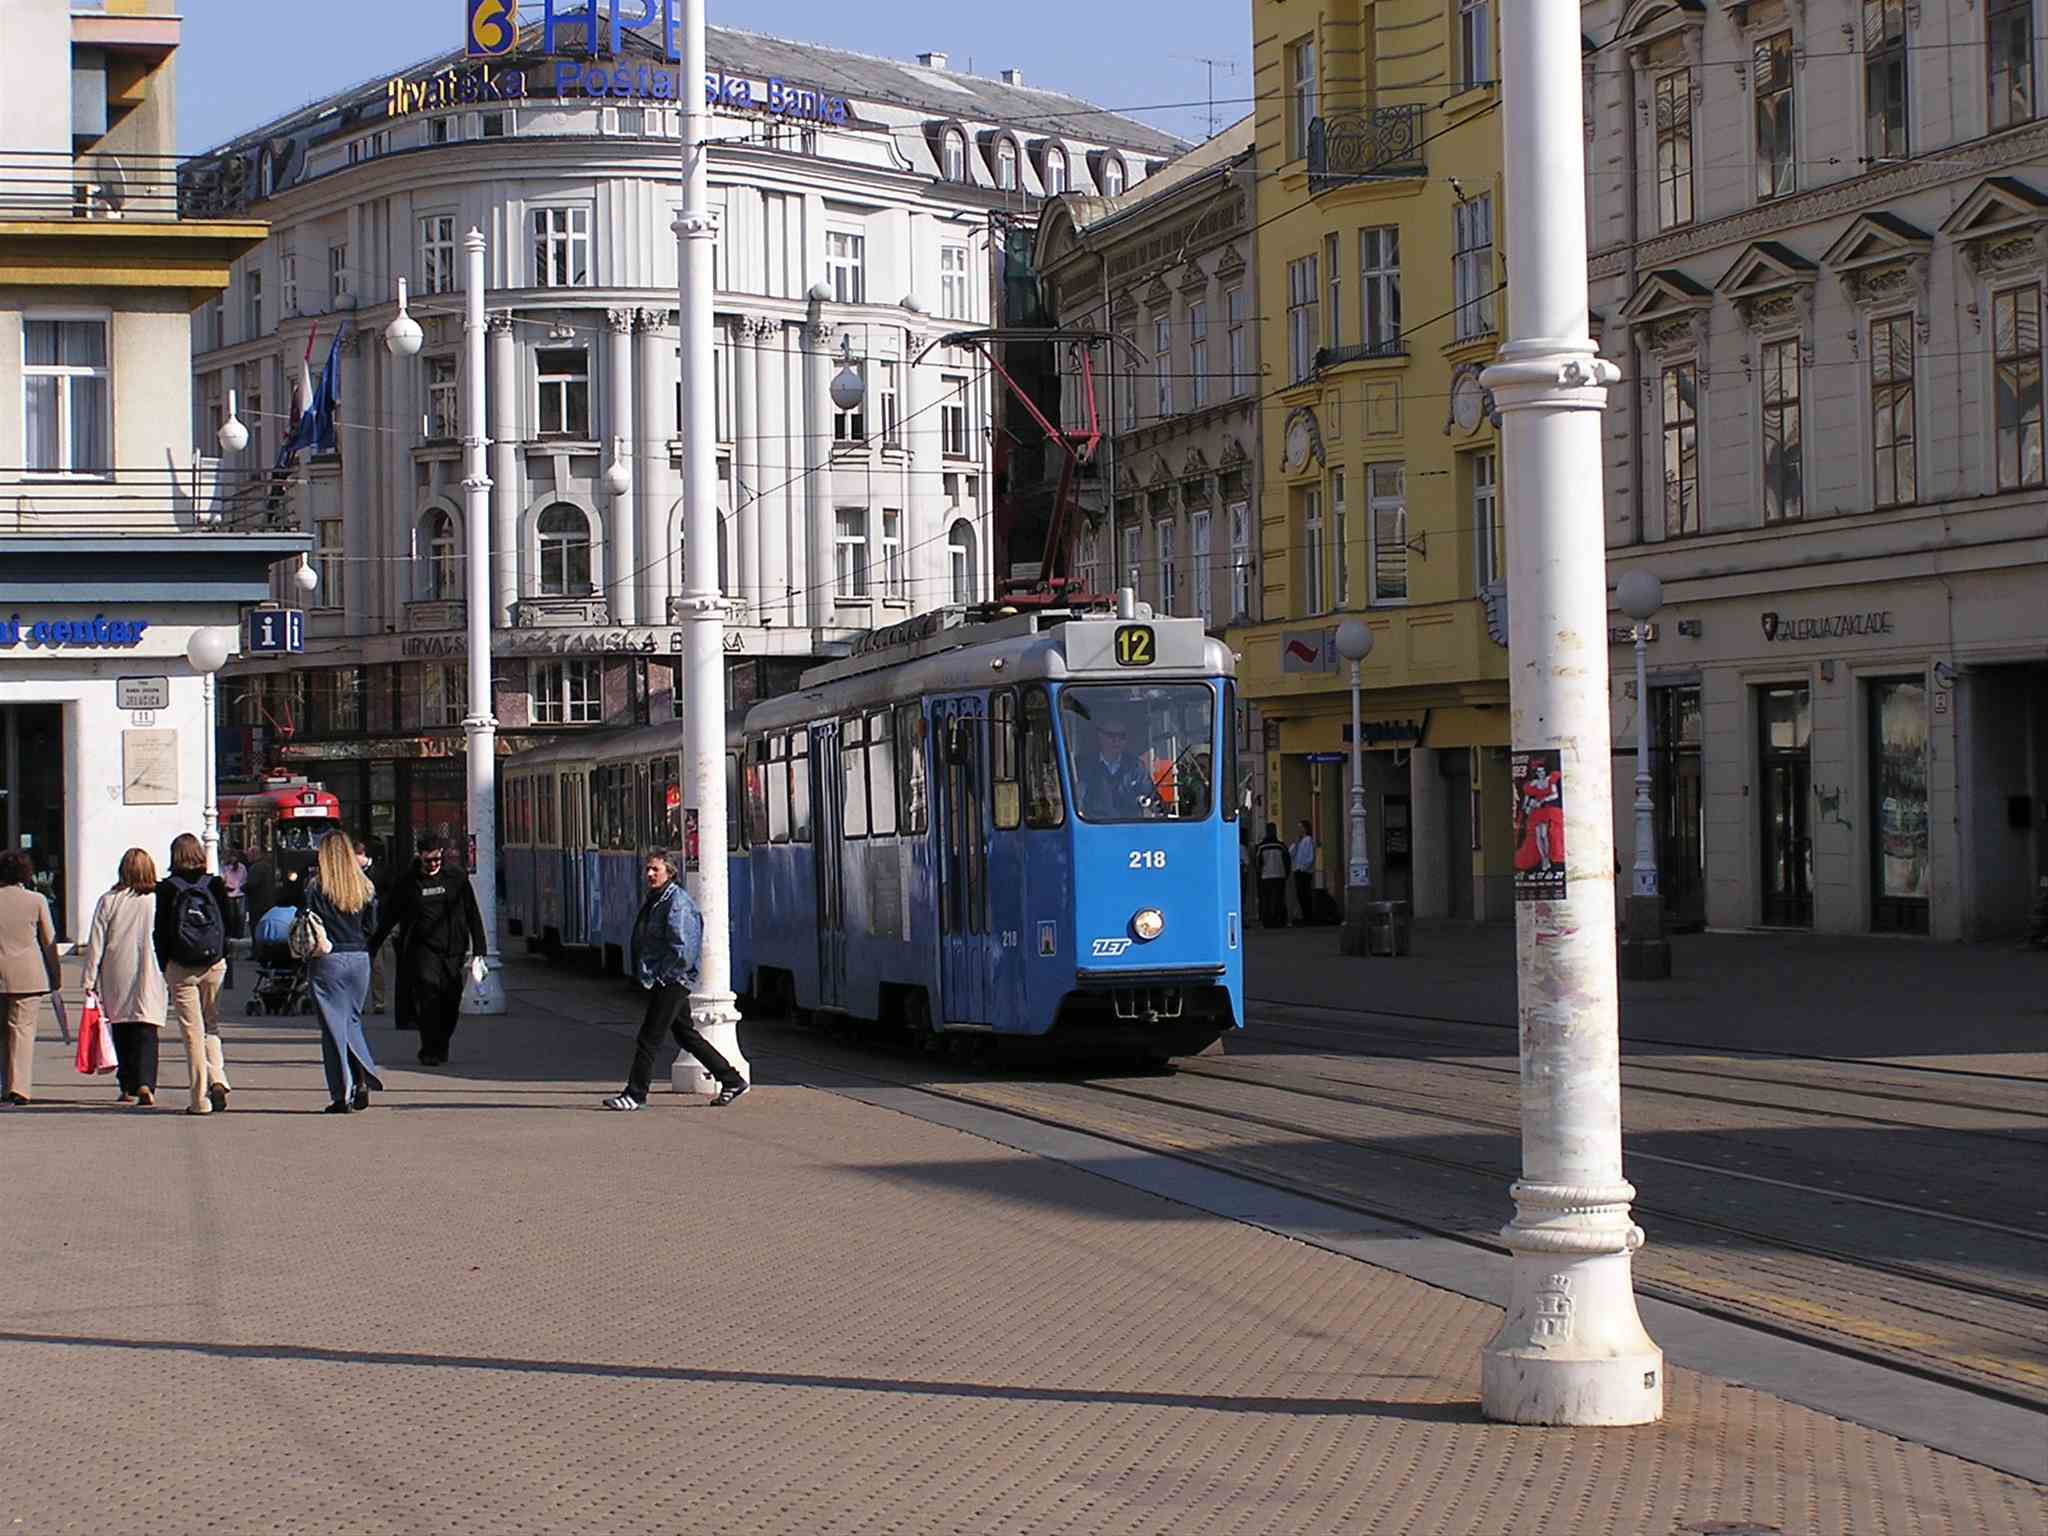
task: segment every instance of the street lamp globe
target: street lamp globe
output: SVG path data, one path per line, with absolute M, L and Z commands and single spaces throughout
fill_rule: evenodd
M 1338 654 L 1347 662 L 1362 663 L 1372 650 L 1374 642 L 1372 632 L 1365 622 L 1356 618 L 1345 619 L 1338 627 L 1335 636 L 1335 643 Z
M 621 452 L 615 456 L 603 475 L 603 484 L 608 494 L 615 499 L 625 496 L 631 488 L 632 480 L 630 466 Z
M 302 555 L 301 563 L 293 574 L 293 581 L 300 591 L 310 595 L 319 585 L 319 575 L 310 562 Z
M 407 312 L 406 280 L 402 278 L 398 280 L 398 312 L 384 330 L 384 337 L 387 348 L 395 357 L 412 357 L 420 351 L 424 340 L 422 328 Z
M 866 382 L 858 368 L 849 360 L 831 381 L 830 395 L 835 408 L 843 412 L 856 410 L 865 399 Z
M 1622 575 L 1617 584 L 1616 592 L 1618 607 L 1635 622 L 1646 622 L 1662 607 L 1663 599 L 1660 579 L 1652 572 L 1642 569 L 1632 569 Z
M 222 628 L 209 626 L 195 629 L 188 641 L 186 655 L 189 662 L 198 672 L 210 675 L 220 670 L 226 663 L 230 650 L 230 638 Z
M 223 451 L 228 454 L 236 454 L 245 449 L 250 439 L 250 434 L 245 424 L 239 419 L 237 392 L 230 389 L 227 418 L 218 429 L 217 439 Z

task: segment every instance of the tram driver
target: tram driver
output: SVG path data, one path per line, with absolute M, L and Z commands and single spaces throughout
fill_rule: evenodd
M 1120 716 L 1108 716 L 1096 724 L 1097 751 L 1092 759 L 1084 763 L 1078 787 L 1085 815 L 1093 821 L 1116 821 L 1136 819 L 1144 815 L 1155 794 L 1152 778 L 1138 759 L 1127 751 L 1128 727 Z

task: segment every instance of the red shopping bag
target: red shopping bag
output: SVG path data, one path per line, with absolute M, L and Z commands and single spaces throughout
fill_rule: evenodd
M 87 995 L 81 1014 L 78 1045 L 75 1065 L 78 1072 L 84 1075 L 98 1075 L 117 1070 L 117 1060 L 110 1027 L 101 1010 L 96 996 Z

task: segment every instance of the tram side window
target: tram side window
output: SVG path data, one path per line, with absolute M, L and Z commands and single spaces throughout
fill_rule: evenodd
M 768 799 L 767 741 L 763 738 L 755 738 L 747 743 L 746 800 L 749 846 L 765 845 L 770 841 Z
M 1022 768 L 1026 825 L 1035 830 L 1061 827 L 1065 818 L 1064 797 L 1060 781 L 1050 699 L 1044 687 L 1033 687 L 1023 693 L 1021 712 L 1022 738 Z
M 556 842 L 555 822 L 556 818 L 555 781 L 551 775 L 531 781 L 535 797 L 535 840 L 538 845 L 552 847 Z
M 679 848 L 680 799 L 676 757 L 660 757 L 651 761 L 646 768 L 646 816 L 651 846 L 667 850 Z
M 812 839 L 810 748 L 810 733 L 808 727 L 792 733 L 790 751 L 790 837 L 792 842 L 809 843 Z
M 1224 821 L 1237 821 L 1245 795 L 1240 773 L 1238 753 L 1237 698 L 1234 680 L 1226 680 L 1224 684 L 1224 704 L 1222 726 L 1222 770 L 1216 777 L 1216 792 L 1221 800 Z
M 1020 825 L 1021 813 L 1018 777 L 1017 704 L 1015 690 L 1001 689 L 992 694 L 990 702 L 991 775 L 993 789 L 994 825 L 999 830 L 1014 830 Z
M 770 738 L 768 770 L 770 840 L 778 845 L 790 841 L 790 814 L 788 748 L 788 736 L 779 733 Z
M 925 722 L 920 704 L 914 702 L 901 705 L 897 709 L 898 727 L 898 827 L 904 834 L 921 835 L 928 831 L 927 766 L 928 747 Z
M 871 835 L 890 836 L 897 832 L 895 726 L 895 714 L 884 710 L 867 716 L 868 752 L 868 779 L 870 787 Z
M 841 761 L 844 784 L 842 833 L 846 839 L 864 839 L 868 834 L 868 820 L 865 736 L 863 717 L 853 716 L 841 721 Z
M 740 792 L 742 775 L 741 768 L 743 752 L 729 752 L 725 755 L 726 793 L 726 844 L 728 852 L 740 851 L 746 847 L 745 829 Z

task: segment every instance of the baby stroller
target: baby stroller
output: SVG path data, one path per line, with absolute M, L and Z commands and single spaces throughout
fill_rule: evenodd
M 258 974 L 245 1008 L 249 1015 L 309 1014 L 312 1010 L 310 979 L 305 963 L 292 955 L 288 938 L 295 913 L 291 906 L 274 907 L 259 920 L 252 937 L 252 957 Z

